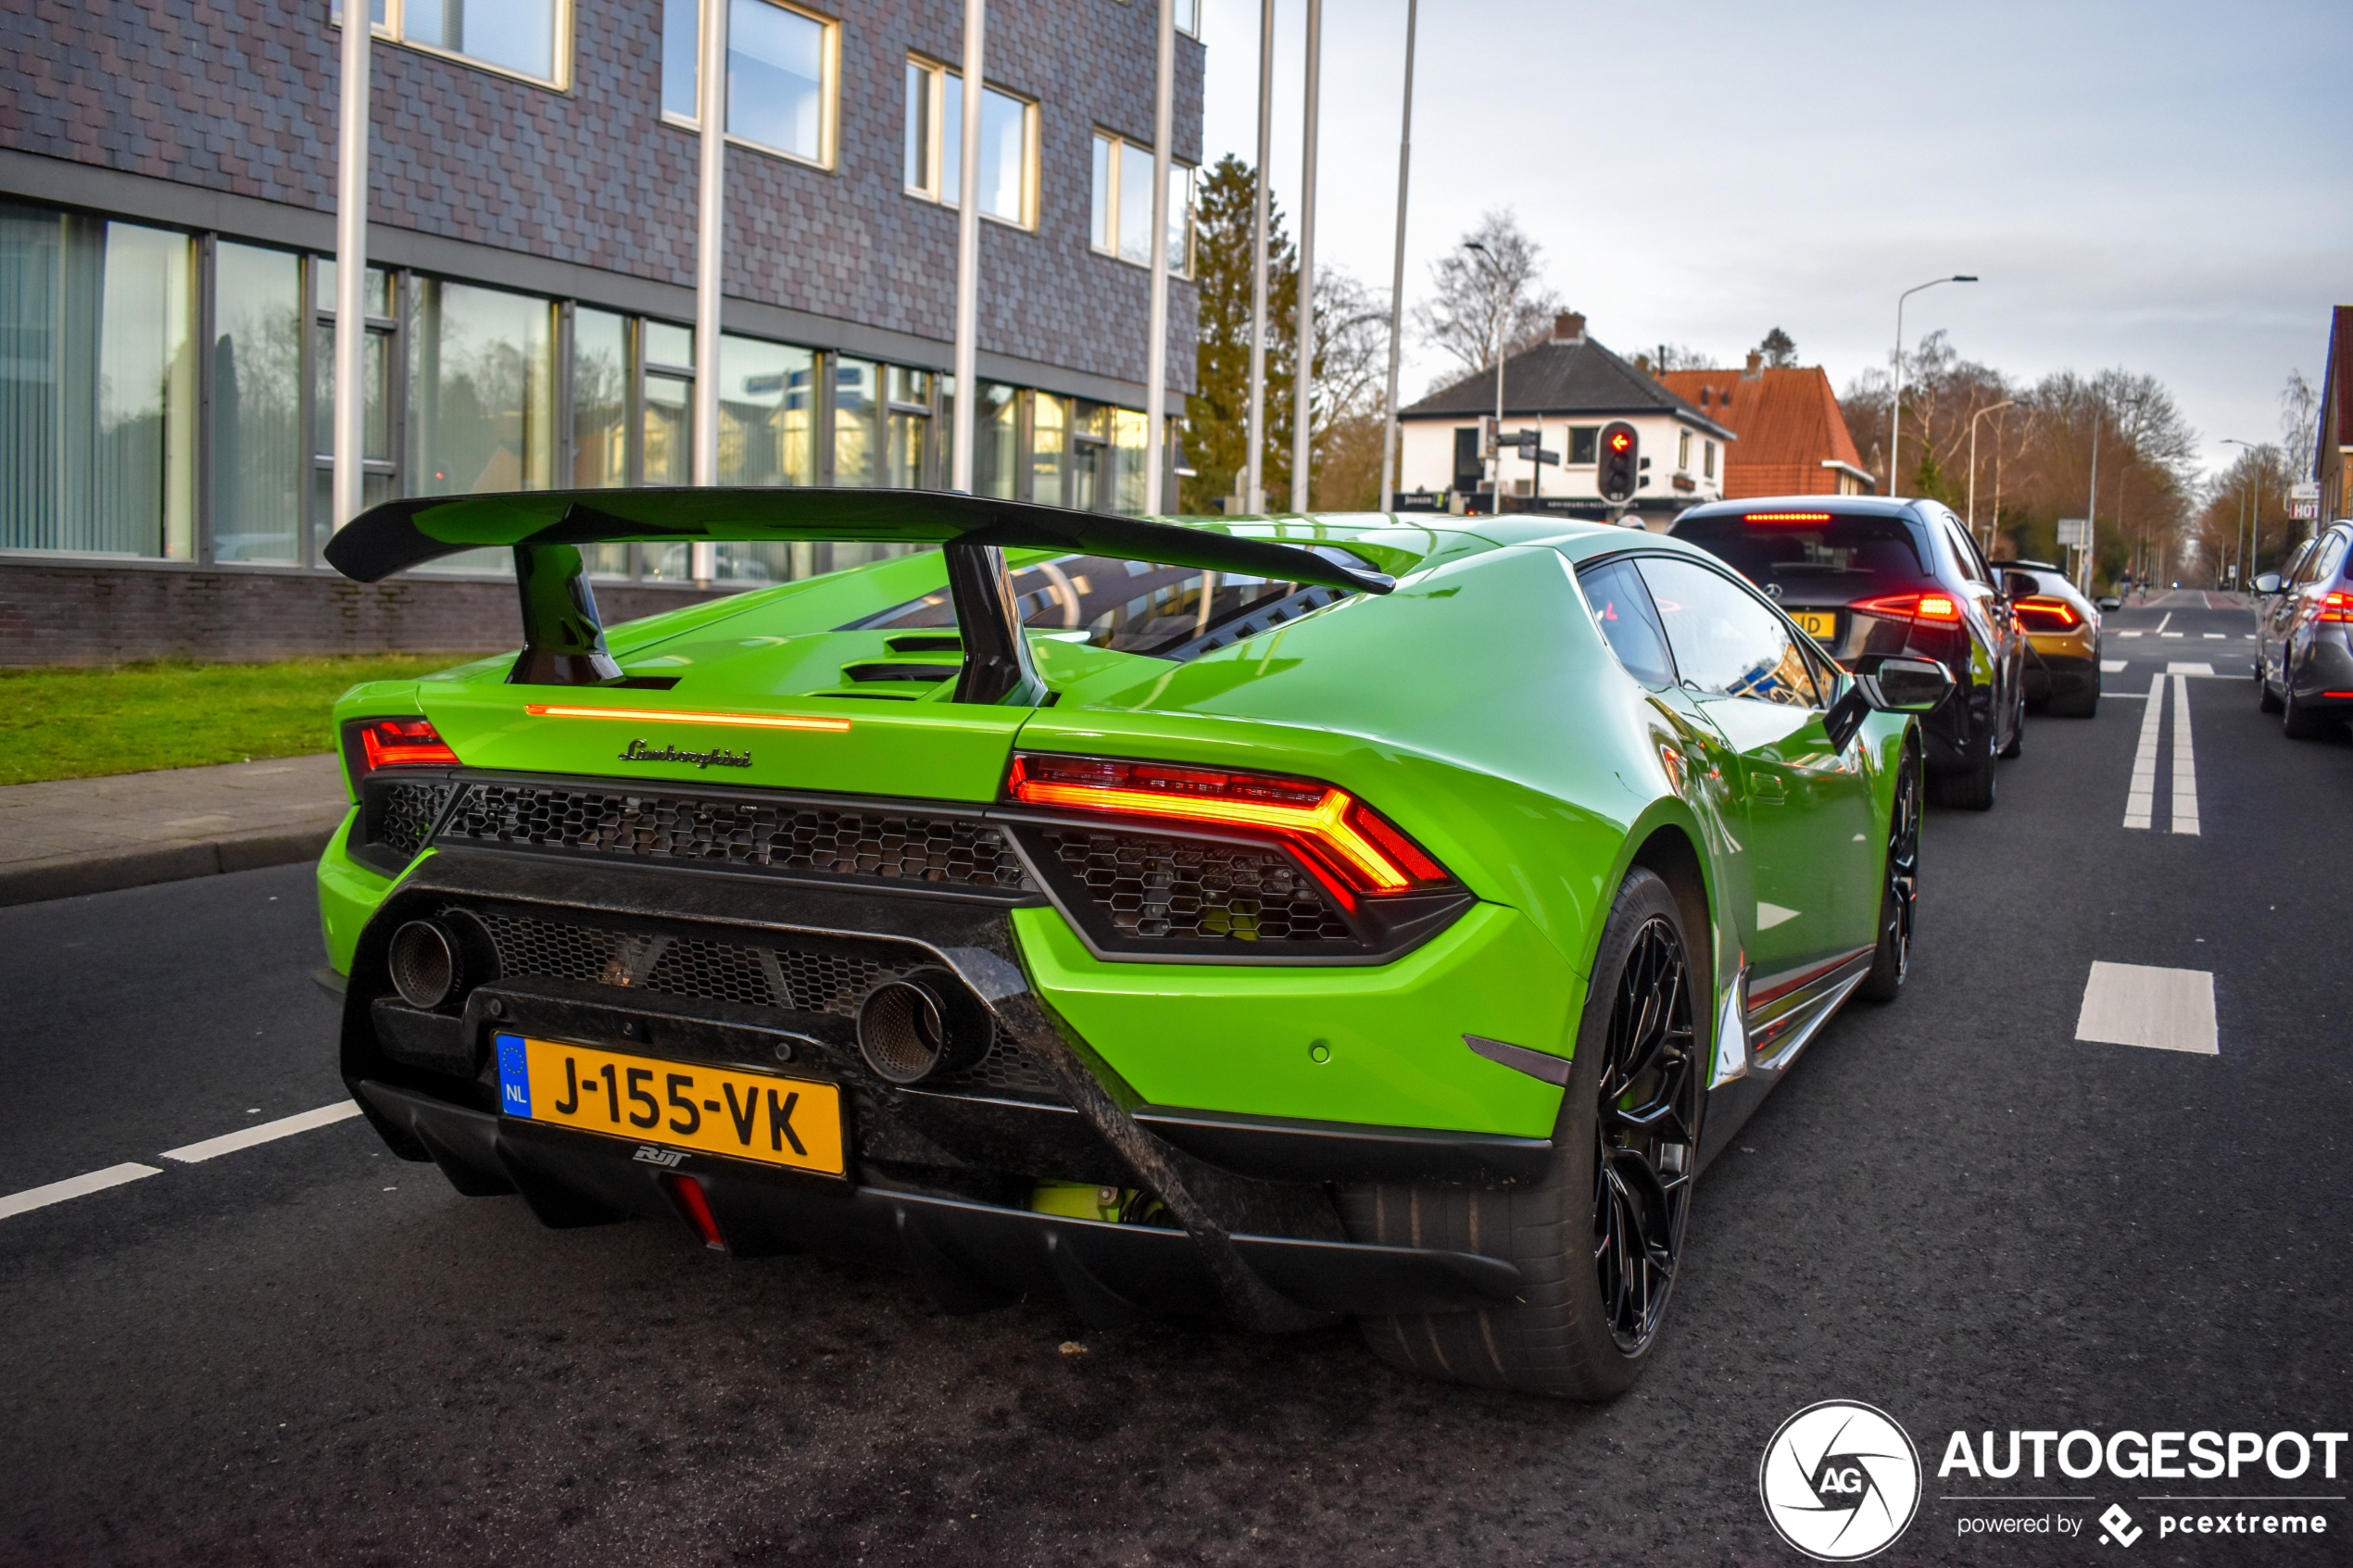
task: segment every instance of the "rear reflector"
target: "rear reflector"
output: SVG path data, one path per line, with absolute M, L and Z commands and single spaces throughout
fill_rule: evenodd
M 1020 804 L 1270 832 L 1302 853 L 1310 869 L 1335 890 L 1378 897 L 1444 885 L 1452 880 L 1444 869 L 1400 830 L 1342 790 L 1318 782 L 1161 763 L 1020 753 L 1013 759 L 1007 793 Z
M 851 720 L 783 715 L 527 704 L 524 711 L 531 716 L 550 718 L 625 720 L 637 721 L 733 726 L 828 733 L 849 732 L 852 727 Z
M 690 1225 L 698 1235 L 706 1246 L 716 1250 L 725 1251 L 725 1243 L 700 1184 L 691 1177 L 674 1173 L 665 1173 L 661 1180 Z
M 456 766 L 459 760 L 427 720 L 380 720 L 365 722 L 360 729 L 360 739 L 367 771 L 372 771 L 384 768 L 411 766 Z
M 1889 618 L 1902 618 L 1940 622 L 1958 622 L 1962 617 L 1957 604 L 1949 595 L 1931 592 L 1888 596 L 1856 603 L 1852 608 L 1858 612 Z

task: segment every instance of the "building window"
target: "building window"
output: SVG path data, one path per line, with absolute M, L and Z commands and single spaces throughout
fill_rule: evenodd
M 729 0 L 726 135 L 733 141 L 829 168 L 833 162 L 838 73 L 838 25 L 829 19 L 774 0 Z M 666 119 L 687 127 L 699 124 L 699 0 L 665 0 L 662 29 L 662 110 Z
M 1711 440 L 1704 443 L 1704 477 L 1713 479 L 1716 475 L 1716 444 Z
M 196 386 L 192 241 L 185 233 L 0 203 L 0 547 L 191 559 L 194 550 Z
M 910 57 L 905 68 L 906 107 L 904 183 L 908 194 L 952 207 L 959 203 L 962 186 L 963 82 L 959 71 L 918 57 Z M 994 87 L 984 86 L 981 112 L 979 169 L 979 203 L 982 215 L 1024 227 L 1033 227 L 1036 220 L 1037 109 L 1034 104 Z
M 1679 443 L 1678 468 L 1679 471 L 1688 471 L 1690 465 L 1690 456 L 1692 442 L 1692 433 L 1686 430 L 1680 433 Z
M 212 424 L 209 471 L 213 558 L 223 561 L 291 563 L 299 559 L 303 490 L 301 259 L 296 255 L 220 241 L 216 245 L 213 264 L 213 335 L 210 352 Z
M 1095 250 L 1135 264 L 1149 266 L 1151 259 L 1150 206 L 1154 157 L 1151 148 L 1100 131 L 1093 137 L 1090 243 Z M 1171 274 L 1189 277 L 1193 169 L 1172 160 L 1168 194 L 1168 256 Z
M 1584 425 L 1570 427 L 1567 461 L 1570 466 L 1596 464 L 1597 459 L 1599 426 Z
M 933 374 L 929 371 L 894 367 L 886 371 L 886 471 L 883 483 L 892 488 L 920 488 L 929 483 L 928 460 L 932 455 L 931 448 Z
M 371 30 L 380 36 L 560 89 L 568 85 L 570 0 L 371 0 Z M 333 7 L 333 21 L 340 26 L 342 7 L 339 0 Z
M 410 281 L 408 320 L 408 453 L 403 489 L 409 495 L 460 495 L 553 487 L 555 470 L 554 307 L 546 299 L 427 278 Z M 512 564 L 506 549 L 484 549 L 450 556 L 424 570 L 506 571 Z

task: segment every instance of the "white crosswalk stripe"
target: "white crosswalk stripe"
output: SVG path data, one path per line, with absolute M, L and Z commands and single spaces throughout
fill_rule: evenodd
M 2174 731 L 2172 739 L 2171 829 L 2175 834 L 2200 834 L 2198 803 L 2194 758 L 2188 682 L 2184 675 L 2174 676 Z M 2149 707 L 2153 709 L 2159 705 L 2152 701 Z
M 2151 822 L 2167 675 L 2154 674 L 2144 711 L 2123 823 L 2127 829 L 2149 829 Z

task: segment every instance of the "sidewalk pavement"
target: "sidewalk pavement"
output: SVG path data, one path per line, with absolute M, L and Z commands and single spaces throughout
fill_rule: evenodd
M 275 760 L 0 786 L 0 905 L 13 905 L 308 859 L 319 855 L 347 807 L 338 758 L 327 754 Z

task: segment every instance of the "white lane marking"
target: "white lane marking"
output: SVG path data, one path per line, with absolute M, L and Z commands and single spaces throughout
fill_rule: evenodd
M 2168 661 L 2167 671 L 2171 674 L 2184 676 L 2214 676 L 2215 672 L 2209 661 Z
M 1757 906 L 1757 929 L 1762 930 L 1770 929 L 1797 917 L 1801 911 L 1786 908 L 1761 900 Z
M 2128 667 L 2129 660 L 2108 660 L 2105 659 L 2100 662 L 2103 673 L 2116 673 L 2120 672 Z
M 327 1125 L 361 1113 L 355 1101 L 346 1100 L 164 1152 L 160 1157 L 186 1163 L 198 1162 L 288 1135 Z
M 2204 640 L 2225 640 L 2227 634 L 2208 633 L 2202 634 Z
M 2155 630 L 2162 635 L 2166 626 L 2170 623 L 2171 614 L 2169 609 L 2162 618 Z
M 86 1195 L 161 1173 L 160 1168 L 135 1162 L 125 1162 L 103 1170 L 0 1198 L 0 1220 L 39 1208 Z
M 2183 638 L 2184 634 L 2181 633 L 2161 632 L 2158 633 L 2160 637 L 2171 639 L 2178 639 Z
M 2139 630 L 2124 630 L 2116 634 L 2122 638 L 2137 638 L 2143 636 L 2145 633 Z
M 2074 1035 L 2077 1040 L 2127 1045 L 2197 1054 L 2219 1055 L 2212 972 L 2208 972 L 2094 961 L 2091 967 Z
M 2171 795 L 2171 831 L 2176 834 L 2200 834 L 2200 827 L 2187 678 L 2178 674 L 2173 677 L 2174 694 Z
M 2162 699 L 2168 677 L 2161 673 L 2153 676 L 2151 686 L 2145 696 L 2147 702 L 2141 726 L 2123 824 L 2128 829 L 2146 829 L 2150 828 L 2163 707 Z

